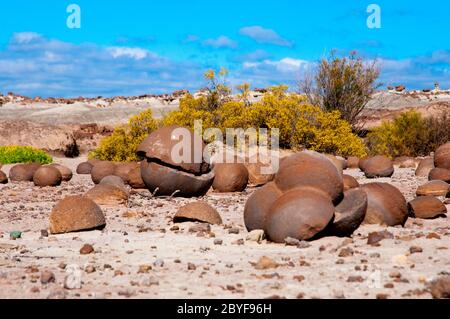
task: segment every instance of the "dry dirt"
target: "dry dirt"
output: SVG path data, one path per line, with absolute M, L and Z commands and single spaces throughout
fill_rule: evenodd
M 177 231 L 171 219 L 180 205 L 197 199 L 169 199 L 153 198 L 145 191 L 131 195 L 128 207 L 102 207 L 107 219 L 107 227 L 102 231 L 81 232 L 47 237 L 41 235 L 41 230 L 47 229 L 49 213 L 57 201 L 68 195 L 82 194 L 93 186 L 89 176 L 75 175 L 71 181 L 57 188 L 37 188 L 28 183 L 0 185 L 0 298 L 265 298 L 269 297 L 308 298 L 431 298 L 426 284 L 441 274 L 448 274 L 450 270 L 450 222 L 448 217 L 432 220 L 419 220 L 409 219 L 405 227 L 361 226 L 351 239 L 329 237 L 310 242 L 309 247 L 301 248 L 265 242 L 246 241 L 247 232 L 243 222 L 243 207 L 253 188 L 241 194 L 209 194 L 203 198 L 219 211 L 224 221 L 224 225 L 210 227 L 214 236 L 188 231 L 195 223 L 178 224 Z M 379 179 L 398 186 L 409 201 L 413 198 L 416 188 L 426 180 L 415 178 L 413 169 L 397 169 L 392 179 Z M 81 268 L 82 289 L 63 289 L 65 278 L 75 265 Z M 396 238 L 382 240 L 379 247 L 367 245 L 368 232 L 389 230 Z M 277 263 L 279 267 L 260 270 L 251 265 L 263 256 L 267 256 Z M 47 270 L 53 272 L 56 279 L 54 283 L 42 284 L 40 280 L 41 272 Z M 80 256 L 80 248 L 85 244 L 91 244 L 96 252 Z M 80 160 L 56 159 L 74 170 Z M 346 170 L 362 183 L 368 182 L 358 170 Z M 10 239 L 10 231 L 23 231 L 22 238 L 15 240 Z M 422 252 L 410 253 L 412 246 L 422 247 Z M 143 264 L 152 266 L 146 272 L 138 271 Z M 8 172 L 10 166 L 4 166 L 1 170 Z

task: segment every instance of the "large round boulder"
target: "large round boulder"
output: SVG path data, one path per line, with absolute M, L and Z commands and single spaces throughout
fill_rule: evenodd
M 360 165 L 362 170 L 367 178 L 391 177 L 394 172 L 394 168 L 392 160 L 385 156 L 378 155 L 367 159 Z
M 8 182 L 8 178 L 6 174 L 2 171 L 0 171 L 0 184 L 7 184 Z
M 96 184 L 99 184 L 102 179 L 107 176 L 114 175 L 116 164 L 112 162 L 106 161 L 100 161 L 102 162 L 97 162 L 92 168 L 91 173 L 91 177 L 92 181 Z
M 42 166 L 34 173 L 33 180 L 35 186 L 44 187 L 53 187 L 58 186 L 61 184 L 62 180 L 62 176 L 60 172 L 56 167 L 50 166 Z
M 280 190 L 284 192 L 299 187 L 310 187 L 319 189 L 328 194 L 334 203 L 338 203 L 342 199 L 343 191 L 343 178 L 341 173 L 331 161 L 326 157 L 316 152 L 308 151 L 304 151 L 290 156 L 286 158 L 281 162 L 279 171 L 276 175 L 275 182 Z
M 222 224 L 222 219 L 217 210 L 208 204 L 202 201 L 198 201 L 196 202 L 187 204 L 179 208 L 173 219 L 173 223 L 180 223 L 188 221 L 195 222 L 199 222 L 213 224 L 218 225 Z
M 442 168 L 450 170 L 450 142 L 447 142 L 447 143 L 441 146 L 435 151 L 434 160 L 435 167 L 440 168 Z
M 433 168 L 429 173 L 429 180 L 439 180 L 443 181 L 447 183 L 450 183 L 450 171 L 449 169 L 441 168 Z
M 443 181 L 439 180 L 434 180 L 436 181 L 431 181 L 423 185 L 419 186 L 416 192 L 417 197 L 418 196 L 435 196 L 439 197 L 442 196 L 444 197 L 449 195 L 450 193 L 450 185 L 447 183 Z
M 131 162 L 129 163 L 117 163 L 115 168 L 114 175 L 119 177 L 126 183 L 128 183 L 129 175 L 130 171 L 139 167 L 140 167 L 140 164 L 136 162 Z
M 209 174 L 196 175 L 152 162 L 150 162 L 145 160 L 141 162 L 141 176 L 147 188 L 157 196 L 195 197 L 199 197 L 205 195 L 212 185 L 214 178 L 214 172 L 207 173 Z
M 84 231 L 102 228 L 106 225 L 105 218 L 100 207 L 91 200 L 81 196 L 70 196 L 72 197 L 67 197 L 57 203 L 54 207 L 50 215 L 50 231 L 52 234 L 56 234 L 80 231 Z
M 214 171 L 215 177 L 212 186 L 215 191 L 223 193 L 232 192 L 242 192 L 247 187 L 249 175 L 248 171 L 244 164 L 238 163 L 219 163 L 214 165 Z
M 84 175 L 90 175 L 92 170 L 93 166 L 91 163 L 87 162 L 83 162 L 78 165 L 76 170 L 77 174 Z
M 352 169 L 359 168 L 359 158 L 354 156 L 352 156 L 347 158 L 347 164 L 348 168 Z
M 171 166 L 196 175 L 209 172 L 210 170 L 209 164 L 203 161 L 203 153 L 205 146 L 201 137 L 196 134 L 192 131 L 183 127 L 172 125 L 157 130 L 150 134 L 139 146 L 137 150 L 137 155 L 141 158 L 145 158 L 152 161 L 162 162 L 168 166 Z
M 387 183 L 370 183 L 362 186 L 362 189 L 366 192 L 368 199 L 368 207 L 364 223 L 369 224 L 378 224 L 390 226 L 400 225 L 404 225 L 408 217 L 408 212 L 406 200 L 402 193 L 395 187 Z
M 282 194 L 274 182 L 270 182 L 261 188 L 254 191 L 247 201 L 245 205 L 244 212 L 244 219 L 245 225 L 248 231 L 259 230 L 264 230 L 265 226 L 266 218 L 270 208 L 274 203 Z
M 32 163 L 28 164 L 18 164 L 12 167 L 9 172 L 9 179 L 13 182 L 29 182 L 33 181 L 33 178 L 34 174 L 42 165 L 38 163 Z
M 434 159 L 430 157 L 429 157 L 422 159 L 419 163 L 415 172 L 415 175 L 419 177 L 428 177 L 431 170 L 435 168 L 434 163 Z
M 269 239 L 277 243 L 284 243 L 286 238 L 291 238 L 299 240 L 309 240 L 316 236 L 328 226 L 333 221 L 334 213 L 334 207 L 328 194 L 320 190 L 309 187 L 303 187 L 295 189 L 289 190 L 276 200 L 274 204 L 272 205 L 266 218 L 266 232 Z
M 62 181 L 67 182 L 71 180 L 73 176 L 71 169 L 66 166 L 59 164 L 52 164 L 49 166 L 52 166 L 59 170 L 59 173 L 60 171 L 62 177 Z
M 409 214 L 411 217 L 425 219 L 432 219 L 443 216 L 447 213 L 446 207 L 440 200 L 433 196 L 422 196 L 424 197 L 419 197 L 409 202 L 408 205 Z
M 85 197 L 90 199 L 96 203 L 96 204 L 101 205 L 113 206 L 125 204 L 128 202 L 128 192 L 121 188 L 113 185 L 107 184 L 98 184 L 87 192 L 85 195 Z
M 274 167 L 270 164 L 269 158 L 265 158 L 265 160 L 260 160 L 258 156 L 255 156 L 248 159 L 248 163 L 245 163 L 245 166 L 247 169 L 249 177 L 248 180 L 250 185 L 257 186 L 261 186 L 273 181 L 275 175 L 275 171 Z
M 335 215 L 333 223 L 330 227 L 329 232 L 332 235 L 341 237 L 350 236 L 361 224 L 364 221 L 368 204 L 367 194 L 360 188 L 354 188 L 356 189 L 351 189 L 345 192 L 343 200 L 335 208 Z

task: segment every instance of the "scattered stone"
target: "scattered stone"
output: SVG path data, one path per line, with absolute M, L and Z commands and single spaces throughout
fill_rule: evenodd
M 219 239 L 215 239 L 214 241 L 214 245 L 222 245 L 223 241 L 224 240 Z
M 48 294 L 47 299 L 51 299 L 58 300 L 66 299 L 67 295 L 67 293 L 63 290 L 61 289 L 57 289 L 52 291 Z
M 192 271 L 196 270 L 196 265 L 192 263 L 188 263 L 187 268 L 187 269 Z
M 376 295 L 376 299 L 382 300 L 387 299 L 388 299 L 389 295 L 390 294 L 383 293 L 379 293 Z
M 96 269 L 93 265 L 89 265 L 85 267 L 85 272 L 89 274 L 95 272 L 96 270 Z
M 240 231 L 239 228 L 235 227 L 233 227 L 229 229 L 228 232 L 230 234 L 239 234 Z
M 377 246 L 379 245 L 379 242 L 385 239 L 394 239 L 394 235 L 388 231 L 384 230 L 386 231 L 374 232 L 370 233 L 368 237 L 367 243 L 368 245 Z
M 410 247 L 409 251 L 411 254 L 418 253 L 422 253 L 423 251 L 423 249 L 421 247 L 417 246 L 414 246 Z
M 81 281 L 80 279 L 71 275 L 67 275 L 64 280 L 64 288 L 70 290 L 80 289 L 82 288 Z
M 164 265 L 164 260 L 160 259 L 157 259 L 157 260 L 153 262 L 153 266 L 158 267 L 163 267 Z
M 359 276 L 350 276 L 348 277 L 347 282 L 352 283 L 356 283 L 354 282 L 360 283 L 364 282 L 364 278 L 363 277 L 358 275 Z
M 139 267 L 138 274 L 143 274 L 148 273 L 152 270 L 152 266 L 148 265 L 140 265 Z
M 252 263 L 255 269 L 260 270 L 262 270 L 276 268 L 280 265 L 273 260 L 268 257 L 264 256 L 263 255 L 256 263 Z
M 78 165 L 76 170 L 77 174 L 84 175 L 90 175 L 93 165 L 91 163 L 87 162 L 83 162 Z
M 416 194 L 418 196 L 435 196 L 437 197 L 442 196 L 444 197 L 450 194 L 450 185 L 443 181 L 431 181 L 427 183 L 418 187 Z
M 48 231 L 46 230 L 41 230 L 40 233 L 41 233 L 41 237 L 48 237 L 49 235 Z
M 48 270 L 45 270 L 41 272 L 41 275 L 40 280 L 42 284 L 46 284 L 50 283 L 55 282 L 55 277 L 54 273 Z
M 123 188 L 108 184 L 98 184 L 93 188 L 88 191 L 84 196 L 99 205 L 114 206 L 119 205 L 123 205 L 127 203 L 129 195 L 127 191 Z
M 426 237 L 428 239 L 441 239 L 441 238 L 437 233 L 431 232 L 433 233 L 429 233 Z
M 446 299 L 450 298 L 450 275 L 446 275 L 439 278 L 430 283 L 430 291 L 433 298 L 438 299 L 442 299 L 446 298 Z
M 265 235 L 264 230 L 258 229 L 254 229 L 256 230 L 253 230 L 247 234 L 246 239 L 248 241 L 261 242 L 263 239 L 264 241 Z
M 84 244 L 80 250 L 80 253 L 81 255 L 85 255 L 90 254 L 94 252 L 94 249 L 92 245 L 88 244 Z
M 345 248 L 343 248 L 340 252 L 338 256 L 341 257 L 350 257 L 354 255 L 354 250 L 349 247 Z

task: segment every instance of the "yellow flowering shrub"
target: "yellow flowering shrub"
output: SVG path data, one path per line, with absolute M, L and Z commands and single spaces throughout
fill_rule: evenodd
M 52 157 L 44 151 L 30 146 L 25 146 L 10 145 L 6 146 L 0 146 L 0 163 L 3 164 L 29 163 L 34 163 L 49 164 L 53 162 Z

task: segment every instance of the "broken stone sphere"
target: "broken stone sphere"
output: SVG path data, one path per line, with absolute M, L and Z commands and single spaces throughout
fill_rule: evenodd
M 177 126 L 169 126 L 160 129 L 154 132 L 141 143 L 137 150 L 137 155 L 142 159 L 141 166 L 141 176 L 148 190 L 157 196 L 197 197 L 205 195 L 211 187 L 214 179 L 214 175 L 209 164 L 203 158 L 205 146 L 201 138 L 189 129 Z

